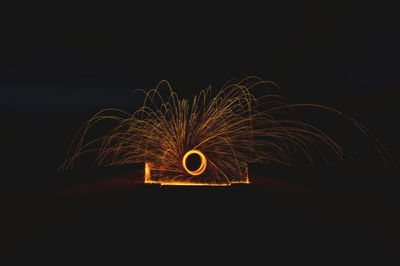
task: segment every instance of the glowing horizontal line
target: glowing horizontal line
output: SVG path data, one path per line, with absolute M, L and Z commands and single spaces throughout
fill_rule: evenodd
M 250 182 L 248 181 L 239 181 L 228 183 L 219 183 L 221 184 L 213 183 L 200 183 L 182 182 L 165 182 L 149 181 L 145 181 L 145 183 L 150 184 L 159 184 L 162 186 L 229 186 L 232 184 L 250 184 Z
M 230 186 L 230 184 L 224 183 L 219 184 L 199 183 L 181 182 L 160 182 L 160 185 L 163 186 Z
M 250 181 L 248 180 L 244 181 L 231 181 L 231 184 L 250 184 Z

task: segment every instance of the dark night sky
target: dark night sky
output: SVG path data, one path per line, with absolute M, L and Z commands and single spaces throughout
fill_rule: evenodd
M 336 6 L 323 4 L 279 6 L 194 6 L 181 9 L 159 6 L 144 9 L 136 7 L 115 9 L 104 7 L 88 9 L 80 8 L 55 8 L 50 12 L 35 12 L 27 11 L 7 20 L 1 36 L 0 81 L 1 94 L 0 103 L 2 116 L 4 121 L 3 134 L 10 140 L 6 146 L 12 161 L 25 161 L 35 169 L 50 171 L 62 161 L 65 150 L 75 130 L 97 110 L 107 107 L 115 107 L 133 111 L 141 101 L 130 94 L 137 88 L 147 89 L 155 86 L 158 81 L 166 78 L 182 96 L 190 98 L 201 89 L 211 85 L 216 89 L 231 77 L 242 79 L 252 74 L 280 84 L 283 93 L 291 103 L 318 103 L 335 107 L 357 118 L 375 132 L 398 159 L 400 150 L 396 120 L 398 110 L 400 79 L 400 35 L 392 8 L 365 4 L 361 5 Z M 339 131 L 333 122 L 333 134 L 348 134 Z M 316 114 L 318 120 L 324 120 L 324 114 Z

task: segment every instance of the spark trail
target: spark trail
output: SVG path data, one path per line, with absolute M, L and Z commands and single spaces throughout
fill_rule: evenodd
M 69 169 L 73 167 L 80 156 L 90 152 L 97 152 L 97 165 L 121 165 L 139 163 L 145 163 L 145 182 L 178 185 L 229 185 L 233 183 L 248 183 L 247 163 L 276 163 L 286 165 L 314 165 L 315 156 L 321 158 L 328 164 L 332 156 L 343 161 L 344 149 L 324 132 L 313 125 L 291 118 L 295 108 L 304 107 L 320 108 L 344 116 L 342 112 L 330 107 L 314 104 L 286 104 L 281 96 L 276 92 L 278 87 L 272 82 L 265 81 L 257 77 L 249 77 L 239 82 L 229 81 L 215 96 L 211 96 L 211 87 L 201 91 L 191 102 L 178 96 L 167 81 L 161 81 L 155 88 L 148 91 L 138 90 L 144 93 L 144 102 L 142 107 L 132 114 L 116 109 L 106 109 L 97 113 L 80 128 L 73 139 L 65 160 L 59 169 Z M 347 116 L 346 118 L 357 126 L 364 135 L 368 137 L 387 166 L 398 166 L 395 160 L 374 134 L 358 121 Z M 111 129 L 105 136 L 88 140 L 86 136 L 91 127 L 105 120 L 112 120 L 118 122 L 117 126 Z M 201 162 L 198 170 L 189 170 L 186 165 L 187 156 L 194 153 L 200 156 Z M 263 96 L 255 97 L 252 91 L 263 89 Z M 161 88 L 167 88 L 167 95 L 161 94 Z

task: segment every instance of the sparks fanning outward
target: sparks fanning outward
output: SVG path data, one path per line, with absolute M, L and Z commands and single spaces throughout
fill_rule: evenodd
M 210 87 L 203 90 L 190 102 L 185 99 L 180 99 L 167 81 L 161 81 L 156 88 L 144 93 L 144 105 L 132 114 L 116 109 L 106 109 L 99 112 L 83 125 L 74 138 L 61 169 L 72 168 L 78 157 L 85 153 L 97 151 L 97 165 L 120 165 L 138 163 L 145 163 L 145 183 L 206 185 L 228 185 L 232 183 L 248 183 L 247 164 L 253 162 L 290 165 L 307 163 L 313 165 L 315 155 L 329 164 L 329 156 L 343 160 L 343 148 L 329 136 L 314 126 L 288 117 L 294 108 L 304 106 L 325 109 L 343 115 L 342 113 L 329 107 L 313 104 L 286 104 L 276 92 L 278 87 L 273 83 L 262 80 L 256 77 L 250 77 L 236 83 L 231 80 L 212 98 Z M 393 165 L 397 167 L 396 161 L 374 135 L 364 126 L 353 118 L 345 117 L 351 121 L 368 137 L 387 166 Z M 103 137 L 87 140 L 87 133 L 93 126 L 106 119 L 116 120 L 119 124 Z M 198 169 L 190 169 L 186 166 L 189 155 L 199 155 L 201 162 Z M 263 96 L 255 97 L 253 91 L 263 89 Z M 162 86 L 168 90 L 166 96 L 161 93 Z

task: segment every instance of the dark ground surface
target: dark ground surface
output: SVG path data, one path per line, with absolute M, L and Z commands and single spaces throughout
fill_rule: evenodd
M 23 260 L 56 263 L 65 262 L 78 264 L 109 259 L 115 264 L 115 260 L 136 261 L 143 258 L 153 262 L 160 258 L 172 261 L 200 260 L 205 262 L 219 260 L 270 261 L 276 258 L 283 261 L 315 260 L 321 264 L 336 262 L 343 264 L 366 262 L 382 265 L 383 261 L 392 262 L 398 253 L 400 233 L 398 211 L 398 173 L 385 171 L 378 173 L 345 172 L 341 170 L 327 169 L 322 170 L 280 169 L 254 167 L 257 171 L 251 169 L 252 184 L 227 187 L 198 187 L 182 186 L 178 187 L 141 184 L 143 175 L 142 165 L 133 167 L 57 174 L 57 178 L 43 186 L 33 186 L 30 191 L 16 197 L 3 198 L 2 217 L 2 252 L 17 262 Z

